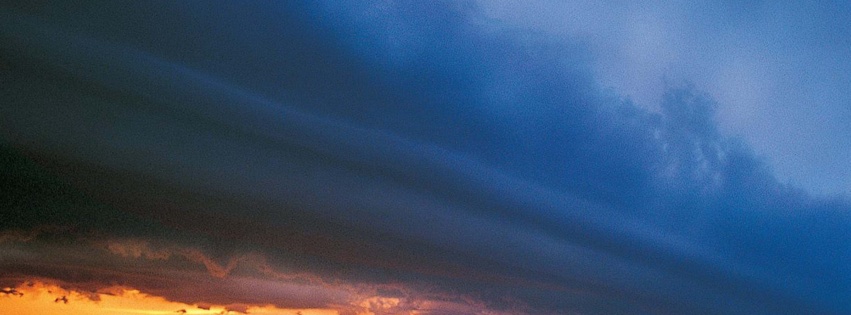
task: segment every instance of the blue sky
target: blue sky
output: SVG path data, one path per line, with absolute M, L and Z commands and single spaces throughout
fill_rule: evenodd
M 117 282 L 176 302 L 335 308 L 341 314 L 479 314 L 483 312 L 545 314 L 844 314 L 851 311 L 851 241 L 850 162 L 849 61 L 848 5 L 804 6 L 792 3 L 616 3 L 528 1 L 372 1 L 359 3 L 206 4 L 190 2 L 100 3 L 40 5 L 10 4 L 0 14 L 0 83 L 0 134 L 9 191 L 0 238 L 0 264 L 12 272 L 0 284 L 13 288 L 31 278 L 49 279 L 67 288 L 93 293 Z M 193 283 L 215 283 L 234 297 L 191 288 Z M 310 297 L 286 291 L 299 284 L 324 293 Z M 245 290 L 245 278 L 273 283 L 255 292 Z M 386 309 L 362 301 L 389 297 L 399 302 Z
M 818 194 L 848 194 L 850 140 L 839 135 L 849 134 L 849 77 L 849 25 L 843 22 L 851 10 L 846 2 L 838 1 L 822 3 L 743 1 L 697 2 L 687 1 L 643 2 L 613 1 L 607 2 L 585 1 L 479 1 L 485 16 L 498 24 L 506 24 L 557 40 L 582 42 L 593 56 L 591 66 L 600 84 L 630 98 L 641 106 L 654 110 L 664 90 L 666 82 L 692 82 L 719 102 L 718 123 L 726 135 L 744 139 L 772 168 L 780 181 L 789 182 Z

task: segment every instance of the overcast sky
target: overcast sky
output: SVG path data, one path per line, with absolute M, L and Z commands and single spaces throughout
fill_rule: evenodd
M 808 6 L 792 3 L 609 3 L 536 1 L 371 1 L 341 4 L 335 1 L 228 4 L 201 2 L 14 2 L 0 6 L 0 133 L 4 195 L 0 220 L 0 286 L 6 299 L 35 279 L 97 299 L 117 285 L 194 306 L 217 305 L 235 311 L 270 305 L 283 309 L 328 309 L 344 314 L 842 314 L 851 313 L 851 184 L 851 127 L 849 5 L 841 3 Z

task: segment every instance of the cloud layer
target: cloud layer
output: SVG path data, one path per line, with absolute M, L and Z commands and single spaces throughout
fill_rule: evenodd
M 710 96 L 689 85 L 668 86 L 657 112 L 650 112 L 598 86 L 588 67 L 588 51 L 579 43 L 556 42 L 493 22 L 472 3 L 396 1 L 359 4 L 256 4 L 214 8 L 174 3 L 53 7 L 17 7 L 0 14 L 0 52 L 4 64 L 0 128 L 6 163 L 19 171 L 6 176 L 4 186 L 15 187 L 5 231 L 29 231 L 49 223 L 72 227 L 70 234 L 98 235 L 110 239 L 149 239 L 166 244 L 159 250 L 139 242 L 76 247 L 69 255 L 91 250 L 136 264 L 165 263 L 168 278 L 241 292 L 225 302 L 212 293 L 196 292 L 203 300 L 180 295 L 179 285 L 155 286 L 140 280 L 125 280 L 160 296 L 186 302 L 340 306 L 353 304 L 348 287 L 401 286 L 435 306 L 431 313 L 475 312 L 475 308 L 505 311 L 600 314 L 841 314 L 851 311 L 849 285 L 849 201 L 817 199 L 779 182 L 745 144 L 722 136 L 714 119 L 716 104 Z M 150 269 L 113 268 L 104 263 L 60 264 L 60 249 L 25 245 L 29 232 L 8 232 L 9 248 L 33 257 L 21 263 L 7 256 L 2 262 L 26 275 L 79 283 L 45 269 L 86 270 L 94 291 L 114 274 L 144 278 Z M 271 275 L 283 269 L 295 269 L 311 283 L 305 287 Z M 256 267 L 247 279 L 231 275 L 241 263 Z M 340 290 L 308 286 L 331 281 L 342 283 Z M 200 247 L 229 256 L 215 263 Z M 198 266 L 203 265 L 214 277 L 197 276 Z M 259 291 L 238 291 L 245 286 L 265 288 Z M 394 312 L 427 307 L 399 306 Z M 263 254 L 243 257 L 246 248 Z

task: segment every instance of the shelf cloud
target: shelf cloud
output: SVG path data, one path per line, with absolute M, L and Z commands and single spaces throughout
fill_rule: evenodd
M 559 40 L 492 20 L 473 2 L 368 1 L 357 5 L 320 2 L 225 5 L 165 2 L 35 5 L 10 5 L 0 13 L 0 136 L 5 175 L 0 240 L 0 283 L 11 291 L 35 279 L 96 296 L 117 285 L 184 303 L 227 305 L 229 310 L 246 312 L 251 305 L 290 308 L 331 308 L 343 314 L 682 314 L 844 314 L 850 312 L 851 205 L 845 197 L 823 198 L 778 181 L 771 169 L 745 142 L 719 132 L 717 100 L 694 84 L 668 84 L 654 111 L 600 86 L 592 69 L 593 52 L 580 41 Z

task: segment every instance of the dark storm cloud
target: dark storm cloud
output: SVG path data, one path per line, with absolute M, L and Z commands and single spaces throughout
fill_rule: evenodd
M 448 292 L 473 291 L 493 306 L 508 307 L 507 296 L 550 312 L 616 313 L 839 314 L 849 311 L 849 247 L 849 203 L 844 200 L 816 200 L 793 188 L 778 184 L 769 170 L 740 143 L 720 136 L 714 123 L 714 101 L 690 87 L 670 87 L 657 113 L 650 113 L 599 89 L 588 73 L 581 46 L 559 44 L 493 24 L 461 1 L 420 4 L 404 2 L 352 5 L 245 5 L 228 9 L 182 4 L 134 4 L 132 10 L 112 4 L 64 8 L 12 9 L 0 15 L 1 52 L 13 80 L 3 89 L 2 138 L 86 191 L 122 211 L 220 241 L 246 242 L 279 251 L 318 256 L 335 263 L 392 271 L 399 279 L 434 281 Z M 365 271 L 364 282 L 382 278 Z M 116 234 L 120 232 L 104 224 L 97 228 Z

